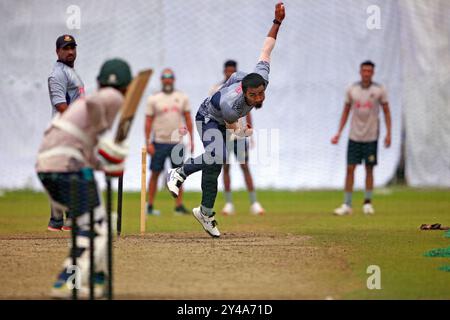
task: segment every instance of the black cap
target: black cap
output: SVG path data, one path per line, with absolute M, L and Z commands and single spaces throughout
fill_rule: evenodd
M 77 46 L 76 42 L 73 36 L 66 34 L 63 35 L 57 38 L 56 43 L 56 47 L 57 49 L 62 48 L 68 45 L 70 45 Z

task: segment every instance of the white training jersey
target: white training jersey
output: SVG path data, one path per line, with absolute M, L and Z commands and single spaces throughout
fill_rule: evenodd
M 68 110 L 62 114 L 58 114 L 53 120 L 49 128 L 45 131 L 43 140 L 39 150 L 36 166 L 36 172 L 71 172 L 78 171 L 84 167 L 99 168 L 99 164 L 96 153 L 96 148 L 99 136 L 112 126 L 113 122 L 123 103 L 124 97 L 118 90 L 108 87 L 99 90 L 90 96 L 77 99 Z
M 157 143 L 176 144 L 182 139 L 179 133 L 179 129 L 184 126 L 184 112 L 190 112 L 191 109 L 188 97 L 184 93 L 175 90 L 171 93 L 160 92 L 153 95 L 148 98 L 147 103 L 146 116 L 153 116 L 153 124 L 152 128 L 153 136 L 153 141 Z
M 379 113 L 381 105 L 388 102 L 385 88 L 381 85 L 374 82 L 367 88 L 363 88 L 361 82 L 357 82 L 349 87 L 346 92 L 346 104 L 350 104 L 352 113 L 350 129 L 350 139 L 359 142 L 368 142 L 377 141 L 379 134 Z

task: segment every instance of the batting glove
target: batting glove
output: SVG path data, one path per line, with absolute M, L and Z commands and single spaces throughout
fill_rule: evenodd
M 124 162 L 127 155 L 128 155 L 129 149 L 127 145 L 123 143 L 121 144 L 116 143 L 110 139 L 105 138 L 100 140 L 97 147 L 98 151 L 99 159 L 101 164 L 101 168 L 107 176 L 116 177 L 124 176 L 123 175 L 125 165 Z

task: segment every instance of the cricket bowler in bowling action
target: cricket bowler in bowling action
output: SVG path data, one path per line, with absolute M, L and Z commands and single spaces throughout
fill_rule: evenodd
M 75 251 L 76 259 L 81 278 L 81 287 L 78 294 L 82 298 L 88 295 L 88 286 L 90 271 L 90 248 L 89 244 L 90 218 L 90 211 L 94 213 L 94 232 L 95 297 L 102 297 L 104 288 L 104 279 L 107 272 L 106 261 L 107 237 L 106 214 L 101 202 L 100 194 L 98 190 L 94 175 L 94 170 L 104 171 L 107 176 L 117 177 L 123 175 L 125 159 L 128 153 L 128 148 L 123 144 L 117 144 L 111 139 L 101 137 L 112 125 L 124 101 L 124 96 L 132 77 L 129 66 L 124 60 L 114 59 L 104 63 L 98 76 L 99 90 L 87 97 L 78 99 L 63 113 L 56 116 L 52 121 L 50 126 L 45 132 L 43 141 L 39 149 L 36 166 L 37 174 L 45 189 L 53 206 L 67 212 L 69 219 L 76 218 Z M 72 291 L 68 286 L 69 279 L 73 272 L 71 254 L 75 253 L 71 252 L 64 262 L 63 268 L 52 289 L 51 294 L 53 298 L 70 298 Z
M 232 142 L 227 144 L 227 162 L 223 164 L 223 177 L 224 185 L 225 205 L 221 213 L 226 216 L 235 214 L 235 209 L 232 198 L 230 172 L 230 160 L 231 154 L 234 154 L 242 170 L 249 195 L 250 205 L 250 212 L 254 215 L 260 215 L 264 214 L 265 210 L 257 200 L 255 187 L 249 165 L 249 150 L 254 144 L 251 136 L 250 140 L 246 137 L 237 137 Z M 212 95 L 218 91 L 222 86 L 237 70 L 237 62 L 233 60 L 227 60 L 224 64 L 224 68 L 223 72 L 226 78 L 220 83 L 215 85 L 210 91 L 210 95 Z M 248 113 L 245 117 L 240 118 L 241 126 L 245 126 L 248 124 L 253 128 L 251 113 Z
M 205 149 L 203 154 L 194 159 L 189 159 L 182 167 L 169 170 L 167 177 L 167 187 L 173 196 L 178 197 L 179 189 L 188 176 L 202 170 L 202 179 L 201 183 L 202 193 L 201 205 L 193 210 L 193 214 L 209 235 L 213 237 L 220 237 L 220 231 L 218 230 L 213 209 L 217 193 L 218 177 L 226 160 L 226 144 L 232 134 L 243 137 L 252 135 L 253 129 L 249 126 L 244 127 L 240 125 L 239 119 L 246 116 L 253 108 L 261 108 L 265 97 L 265 91 L 267 87 L 270 68 L 270 57 L 275 44 L 278 32 L 285 15 L 284 5 L 280 2 L 275 5 L 275 18 L 268 34 L 264 42 L 260 57 L 253 73 L 236 72 L 228 79 L 216 93 L 204 100 L 196 115 L 197 129 Z

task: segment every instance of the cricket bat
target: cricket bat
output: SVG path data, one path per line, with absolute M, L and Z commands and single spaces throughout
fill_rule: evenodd
M 122 142 L 128 137 L 132 122 L 147 84 L 153 71 L 149 69 L 140 72 L 132 81 L 129 85 L 126 93 L 124 102 L 121 109 L 120 119 L 115 137 L 115 142 L 118 143 Z M 107 298 L 112 301 L 113 298 L 113 273 L 112 230 L 111 214 L 112 210 L 112 195 L 111 178 L 106 176 L 107 194 L 107 235 L 108 239 L 107 252 L 107 264 L 108 268 L 107 289 Z M 119 237 L 121 232 L 122 212 L 122 201 L 123 177 L 119 177 L 118 193 L 117 232 Z
M 125 100 L 123 105 L 121 109 L 121 114 L 115 138 L 115 142 L 119 143 L 123 141 L 127 138 L 133 119 L 142 96 L 148 82 L 153 71 L 150 69 L 142 71 L 133 79 L 128 88 L 125 96 Z

